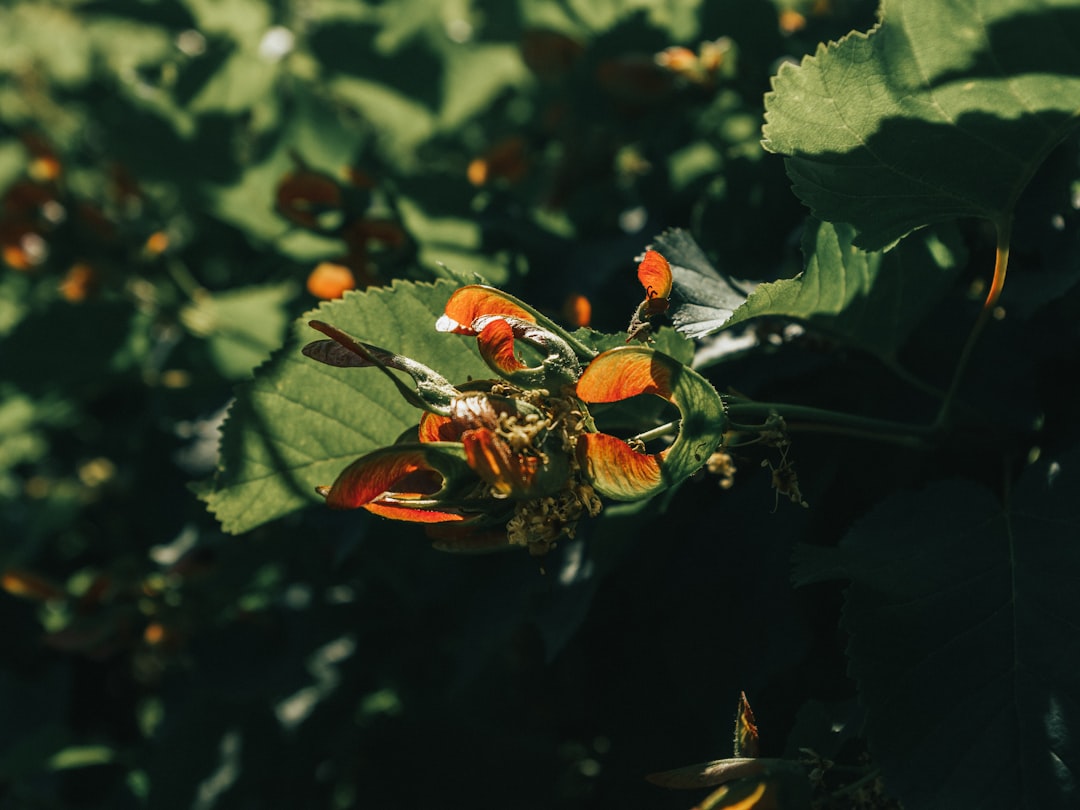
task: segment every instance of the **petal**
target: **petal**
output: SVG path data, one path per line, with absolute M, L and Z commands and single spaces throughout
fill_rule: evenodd
M 451 417 L 428 412 L 422 414 L 418 428 L 418 435 L 420 443 L 439 442 L 455 442 L 460 441 L 461 428 L 454 423 Z
M 605 433 L 586 433 L 578 437 L 576 450 L 579 462 L 593 486 L 600 494 L 615 500 L 628 501 L 640 499 L 666 487 L 661 465 L 662 456 L 637 452 L 621 439 Z
M 605 439 L 596 440 L 604 443 L 599 460 L 607 453 L 617 453 L 622 462 L 633 466 L 622 475 L 608 462 L 595 461 L 592 465 L 600 479 L 593 482 L 599 492 L 614 498 L 640 498 L 650 496 L 685 479 L 702 467 L 721 441 L 728 422 L 722 401 L 710 382 L 695 371 L 668 356 L 647 347 L 625 346 L 604 352 L 593 360 L 577 382 L 576 395 L 586 403 L 611 403 L 642 393 L 657 395 L 673 403 L 679 410 L 681 416 L 675 441 L 661 453 L 651 457 L 629 450 L 631 456 Z M 594 434 L 583 434 L 579 439 L 579 461 L 586 466 L 581 453 L 587 454 Z M 658 479 L 644 467 L 641 458 L 653 458 L 661 475 Z
M 592 360 L 579 379 L 576 386 L 576 397 L 587 403 L 607 403 L 620 401 L 639 394 L 654 394 L 668 400 L 673 399 L 673 381 L 683 369 L 682 364 L 670 357 L 643 346 L 624 346 L 604 352 Z
M 462 439 L 468 464 L 478 476 L 492 487 L 497 496 L 508 497 L 521 497 L 529 494 L 541 462 L 537 456 L 512 451 L 509 445 L 488 428 L 477 428 L 463 433 Z
M 533 323 L 537 321 L 535 315 L 514 297 L 494 288 L 483 285 L 470 285 L 454 291 L 447 303 L 444 312 L 436 322 L 436 331 L 470 335 L 478 334 L 471 326 L 476 319 L 486 315 L 496 315 L 511 316 Z
M 639 265 L 637 273 L 639 281 L 645 289 L 647 298 L 666 300 L 670 295 L 672 287 L 672 273 L 668 261 L 658 252 L 654 250 L 648 250 Z
M 388 518 L 418 522 L 462 521 L 465 515 L 441 505 L 439 497 L 446 488 L 449 481 L 467 470 L 460 458 L 449 452 L 440 452 L 440 448 L 429 445 L 421 447 L 389 447 L 365 455 L 348 466 L 326 492 L 326 505 L 336 509 L 363 508 Z
M 512 325 L 502 318 L 495 318 L 488 321 L 477 335 L 478 348 L 482 356 L 487 363 L 501 374 L 508 375 L 528 368 L 515 354 L 514 331 Z

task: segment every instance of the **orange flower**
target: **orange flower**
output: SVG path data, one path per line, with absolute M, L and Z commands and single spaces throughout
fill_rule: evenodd
M 317 489 L 333 508 L 362 508 L 384 517 L 433 524 L 456 524 L 461 528 L 441 529 L 435 534 L 438 548 L 474 550 L 502 545 L 524 545 L 534 554 L 546 554 L 562 536 L 573 537 L 579 519 L 600 513 L 599 494 L 623 501 L 649 497 L 696 472 L 719 444 L 726 422 L 721 401 L 709 383 L 674 359 L 646 347 L 622 347 L 599 354 L 518 299 L 488 286 L 470 285 L 453 293 L 436 325 L 436 330 L 476 337 L 481 355 L 500 379 L 473 381 L 457 387 L 423 364 L 355 339 L 317 320 L 310 324 L 330 338 L 306 345 L 304 355 L 336 367 L 377 367 L 390 376 L 406 399 L 423 411 L 413 441 L 405 441 L 371 452 L 350 464 L 332 485 Z M 642 452 L 641 441 L 628 441 L 597 431 L 587 404 L 615 402 L 642 394 L 660 396 L 676 406 L 684 418 L 663 431 L 676 436 L 669 446 L 655 453 Z M 666 297 L 662 274 L 645 285 L 656 292 L 647 301 Z M 413 379 L 411 387 L 388 370 L 403 371 Z M 655 257 L 647 267 L 660 268 Z

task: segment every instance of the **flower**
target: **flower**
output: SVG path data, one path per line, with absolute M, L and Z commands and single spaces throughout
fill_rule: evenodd
M 438 332 L 475 337 L 480 355 L 498 377 L 456 385 L 421 363 L 358 340 L 319 320 L 309 324 L 328 338 L 308 344 L 302 351 L 311 359 L 342 368 L 375 367 L 389 376 L 405 398 L 422 411 L 416 428 L 393 444 L 366 454 L 345 468 L 332 485 L 317 488 L 332 508 L 362 508 L 387 518 L 426 523 L 437 548 L 470 550 L 520 544 L 536 555 L 546 554 L 563 537 L 573 537 L 580 519 L 601 513 L 601 496 L 624 501 L 644 499 L 683 480 L 702 466 L 719 444 L 726 422 L 720 398 L 707 380 L 672 358 L 646 346 L 624 346 L 600 353 L 513 296 L 481 284 L 455 290 L 435 326 Z M 663 398 L 679 409 L 681 418 L 663 431 L 675 438 L 658 452 L 646 452 L 642 440 L 625 440 L 598 430 L 589 406 L 619 402 L 643 394 Z M 411 386 L 392 371 L 404 372 L 413 381 Z

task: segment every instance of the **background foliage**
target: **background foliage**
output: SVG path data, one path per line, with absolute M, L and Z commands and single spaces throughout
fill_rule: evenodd
M 0 623 L 0 808 L 470 806 L 687 808 L 701 797 L 646 784 L 646 773 L 731 755 L 732 712 L 743 689 L 754 708 L 764 756 L 834 760 L 812 795 L 817 807 L 1074 807 L 1080 658 L 1076 640 L 1077 436 L 1073 391 L 1080 355 L 1080 177 L 1075 138 L 1080 7 L 1074 2 L 890 0 L 881 30 L 828 43 L 875 25 L 877 8 L 865 0 L 402 0 L 13 1 L 0 8 Z M 289 325 L 329 294 L 319 265 L 374 291 L 322 306 L 344 328 L 417 321 L 394 346 L 458 377 L 483 368 L 465 344 L 420 331 L 454 285 L 481 277 L 572 323 L 574 295 L 590 299 L 594 329 L 618 333 L 639 299 L 633 258 L 654 243 L 676 264 L 674 326 L 662 345 L 701 368 L 722 393 L 909 424 L 888 436 L 787 416 L 804 510 L 770 489 L 782 452 L 762 445 L 735 449 L 733 487 L 708 474 L 649 504 L 612 507 L 544 562 L 544 575 L 527 555 L 453 556 L 431 551 L 418 530 L 361 515 L 300 508 L 310 496 L 272 477 L 283 429 L 296 452 L 326 425 L 308 417 L 327 403 L 362 436 L 382 396 L 376 384 L 324 393 L 319 373 L 291 355 L 305 328 Z M 969 356 L 946 420 L 941 406 L 986 293 L 1002 231 L 1011 234 L 1011 271 L 1002 299 Z M 281 409 L 274 373 L 290 364 L 311 377 L 310 400 Z M 269 490 L 229 489 L 229 462 L 239 456 L 270 471 Z M 707 71 L 664 69 L 654 57 L 672 45 L 712 56 Z M 268 413 L 272 440 L 250 444 Z M 217 452 L 225 411 L 235 427 Z

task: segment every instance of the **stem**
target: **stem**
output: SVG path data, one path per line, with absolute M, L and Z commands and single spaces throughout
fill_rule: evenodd
M 787 429 L 833 433 L 877 440 L 901 445 L 921 447 L 938 431 L 935 427 L 879 419 L 811 407 L 776 403 L 742 402 L 727 404 L 727 415 L 736 422 L 754 419 L 767 420 L 772 414 L 783 417 Z M 760 431 L 764 425 L 752 429 Z
M 1006 218 L 996 224 L 997 232 L 997 242 L 994 272 L 990 287 L 982 308 L 960 353 L 954 373 L 933 426 L 941 430 L 948 423 L 956 393 L 973 350 L 984 328 L 991 317 L 1002 292 L 1008 265 L 1011 233 L 1011 218 Z
M 669 435 L 676 433 L 680 426 L 682 420 L 674 420 L 672 421 L 636 435 L 631 440 L 635 441 L 646 442 Z

